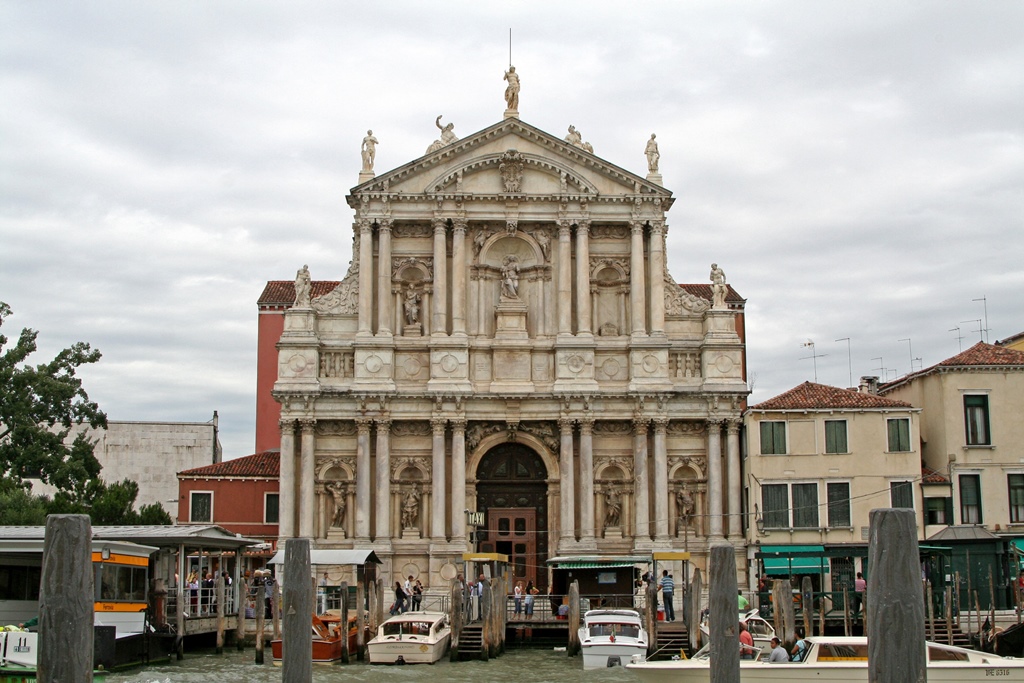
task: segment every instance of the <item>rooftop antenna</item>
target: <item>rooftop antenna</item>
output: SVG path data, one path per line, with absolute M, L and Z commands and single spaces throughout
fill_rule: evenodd
M 961 328 L 957 326 L 947 331 L 956 331 L 957 333 L 958 345 L 959 349 L 958 353 L 962 352 L 962 340 L 963 338 L 961 334 Z
M 913 372 L 913 367 L 914 355 L 913 357 L 911 338 L 906 338 L 897 340 L 900 342 L 904 341 L 908 342 L 909 353 L 911 362 L 909 374 Z
M 978 323 L 979 329 L 979 333 L 980 341 L 984 341 L 984 331 L 982 325 L 982 319 L 974 319 L 972 320 L 964 321 L 960 321 L 960 324 L 969 323 Z
M 853 388 L 854 386 L 852 380 L 852 363 L 851 342 L 850 337 L 836 339 L 835 342 L 847 341 L 848 349 L 849 376 L 849 382 L 848 387 Z
M 881 372 L 883 378 L 883 382 L 886 377 L 886 373 L 887 369 L 884 365 L 883 357 L 878 357 L 870 359 L 872 360 L 879 360 L 880 367 L 873 369 Z
M 988 342 L 988 335 L 989 329 L 987 315 L 987 298 L 988 297 L 984 296 L 976 299 L 972 299 L 973 302 L 982 302 L 984 309 L 984 337 L 983 341 Z
M 803 347 L 811 347 L 812 356 L 801 358 L 801 360 L 809 358 L 813 359 L 814 367 L 814 382 L 817 383 L 816 359 L 819 357 L 826 357 L 828 354 L 817 354 L 815 348 L 815 344 L 812 340 L 808 339 L 808 341 L 800 345 Z
M 509 65 L 511 68 L 512 62 L 512 29 L 510 26 L 509 33 Z
M 917 358 L 912 359 L 912 364 L 911 369 L 913 372 L 913 361 L 917 361 L 919 365 L 919 368 L 923 369 L 923 358 L 919 357 Z

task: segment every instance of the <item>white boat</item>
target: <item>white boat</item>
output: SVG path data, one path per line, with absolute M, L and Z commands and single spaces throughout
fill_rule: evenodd
M 770 651 L 770 641 L 776 635 L 773 625 L 760 616 L 756 608 L 743 613 L 738 614 L 738 621 L 744 622 L 753 639 L 754 646 L 766 652 Z M 710 642 L 710 636 L 708 620 L 708 615 L 705 613 L 700 622 L 700 630 L 703 644 Z
M 375 637 L 368 643 L 367 647 L 371 664 L 422 663 L 432 664 L 445 655 L 450 644 L 451 632 L 447 614 L 439 612 L 417 611 L 392 616 L 381 624 Z
M 638 612 L 631 610 L 598 609 L 587 611 L 584 616 L 584 624 L 578 630 L 583 658 L 583 669 L 596 669 L 624 665 L 632 661 L 635 656 L 642 659 L 646 657 L 649 641 Z
M 763 659 L 740 661 L 742 683 L 799 683 L 812 680 L 816 683 L 844 683 L 868 681 L 868 643 L 865 637 L 821 636 L 804 638 L 808 645 L 807 652 L 802 661 L 771 663 Z M 929 682 L 968 683 L 975 681 L 1024 681 L 1024 660 L 1007 658 L 939 643 L 927 642 L 927 678 Z M 704 648 L 689 660 L 635 662 L 627 665 L 641 683 L 706 683 L 710 675 L 709 648 Z

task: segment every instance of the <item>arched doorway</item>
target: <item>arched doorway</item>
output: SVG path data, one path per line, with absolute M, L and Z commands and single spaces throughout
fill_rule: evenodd
M 547 470 L 540 456 L 527 446 L 517 443 L 504 443 L 494 447 L 483 456 L 477 468 L 477 510 L 485 513 L 485 527 L 481 530 L 478 547 L 481 552 L 495 552 L 508 554 L 512 581 L 532 581 L 540 588 L 546 587 L 547 531 L 548 524 L 547 503 Z

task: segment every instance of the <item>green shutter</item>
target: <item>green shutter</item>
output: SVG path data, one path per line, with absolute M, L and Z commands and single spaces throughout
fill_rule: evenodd
M 825 452 L 829 454 L 844 454 L 848 452 L 847 435 L 847 422 L 844 420 L 825 420 Z

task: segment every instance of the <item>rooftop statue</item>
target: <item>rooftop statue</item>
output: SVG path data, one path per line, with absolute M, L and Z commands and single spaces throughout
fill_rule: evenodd
M 510 65 L 509 70 L 505 72 L 503 79 L 508 82 L 504 95 L 508 110 L 518 110 L 520 86 L 519 76 L 516 74 L 515 67 Z
M 436 127 L 441 131 L 441 135 L 440 139 L 434 141 L 428 148 L 426 153 L 429 154 L 455 142 L 459 139 L 453 132 L 454 124 L 450 122 L 442 127 L 440 121 L 443 115 L 438 115 L 435 121 Z
M 728 290 L 725 273 L 716 263 L 712 263 L 711 266 L 710 278 L 712 282 L 713 303 L 712 309 L 725 309 L 727 306 L 725 301 Z
M 362 167 L 362 171 L 373 171 L 375 156 L 375 146 L 380 143 L 373 135 L 372 130 L 368 130 L 366 136 L 363 140 L 361 145 Z
M 652 133 L 650 138 L 646 145 L 645 154 L 647 158 L 649 173 L 657 173 L 659 169 L 660 152 L 656 140 L 656 135 Z

